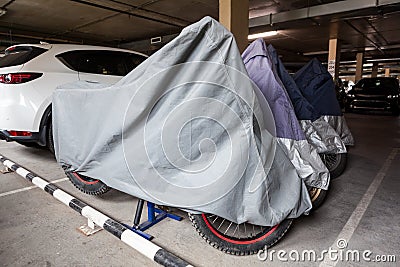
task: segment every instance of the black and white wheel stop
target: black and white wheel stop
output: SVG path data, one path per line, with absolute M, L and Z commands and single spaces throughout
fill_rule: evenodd
M 108 232 L 119 238 L 119 239 L 145 256 L 154 261 L 164 266 L 177 266 L 175 267 L 191 266 L 190 264 L 155 244 L 147 240 L 129 229 L 121 223 L 113 219 L 102 213 L 80 200 L 63 191 L 53 184 L 45 180 L 34 173 L 22 167 L 1 155 L 0 156 L 0 162 L 4 165 L 24 178 L 28 180 L 57 199 L 93 222 Z

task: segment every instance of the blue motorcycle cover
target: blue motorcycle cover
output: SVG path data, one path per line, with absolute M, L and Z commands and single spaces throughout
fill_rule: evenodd
M 304 96 L 319 113 L 321 114 L 322 118 L 332 126 L 339 135 L 345 145 L 354 145 L 354 140 L 343 115 L 338 101 L 336 95 L 334 82 L 332 77 L 325 67 L 321 63 L 318 59 L 314 58 L 307 64 L 294 74 L 294 80 Z
M 267 50 L 272 62 L 275 67 L 277 74 L 284 86 L 294 106 L 297 117 L 309 143 L 316 149 L 318 153 L 346 153 L 347 151 L 345 145 L 336 131 L 324 118 L 320 113 L 303 95 L 302 91 L 300 90 L 290 74 L 286 70 L 276 51 L 272 45 L 268 45 Z

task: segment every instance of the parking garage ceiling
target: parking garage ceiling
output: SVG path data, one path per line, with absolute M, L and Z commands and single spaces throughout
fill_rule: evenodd
M 161 36 L 173 36 L 180 32 L 182 28 L 208 15 L 218 19 L 218 0 L 17 0 L 0 0 L 0 47 L 3 49 L 13 44 L 24 43 L 36 43 L 43 41 L 54 43 L 78 43 L 122 47 L 139 43 L 147 43 L 147 47 L 141 47 L 141 51 L 151 53 L 157 46 L 150 46 L 150 38 Z M 343 1 L 321 0 L 250 0 L 249 16 L 250 20 L 250 33 L 274 30 L 278 30 L 278 35 L 266 38 L 267 42 L 272 43 L 283 57 L 283 61 L 293 65 L 307 61 L 313 57 L 318 57 L 323 61 L 328 60 L 328 38 L 338 38 L 341 42 L 341 61 L 347 62 L 349 72 L 354 67 L 355 53 L 364 51 L 366 61 L 371 63 L 380 58 L 382 67 L 400 68 L 400 1 L 386 0 L 349 0 Z

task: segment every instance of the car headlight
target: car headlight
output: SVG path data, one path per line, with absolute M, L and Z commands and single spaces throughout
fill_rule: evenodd
M 392 99 L 399 98 L 399 95 L 388 95 L 387 97 L 388 99 Z
M 355 95 L 353 94 L 349 94 L 348 97 L 351 98 L 355 98 Z

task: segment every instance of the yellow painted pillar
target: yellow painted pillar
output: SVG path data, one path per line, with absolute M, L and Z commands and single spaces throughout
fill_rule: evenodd
M 240 52 L 244 51 L 248 44 L 249 22 L 249 0 L 219 0 L 219 19 L 220 23 L 224 25 L 228 30 L 232 32 L 235 38 L 239 48 Z
M 355 82 L 357 82 L 362 78 L 363 72 L 363 53 L 361 52 L 362 53 L 357 53 L 356 58 L 356 69 L 355 78 Z
M 390 77 L 390 68 L 385 68 L 385 77 Z
M 376 78 L 378 73 L 378 63 L 376 62 L 374 62 L 372 68 L 371 78 Z
M 338 78 L 339 74 L 340 51 L 340 44 L 338 41 L 338 39 L 334 38 L 336 39 L 330 39 L 329 42 L 329 46 L 328 65 L 328 71 L 332 76 L 334 80 Z

